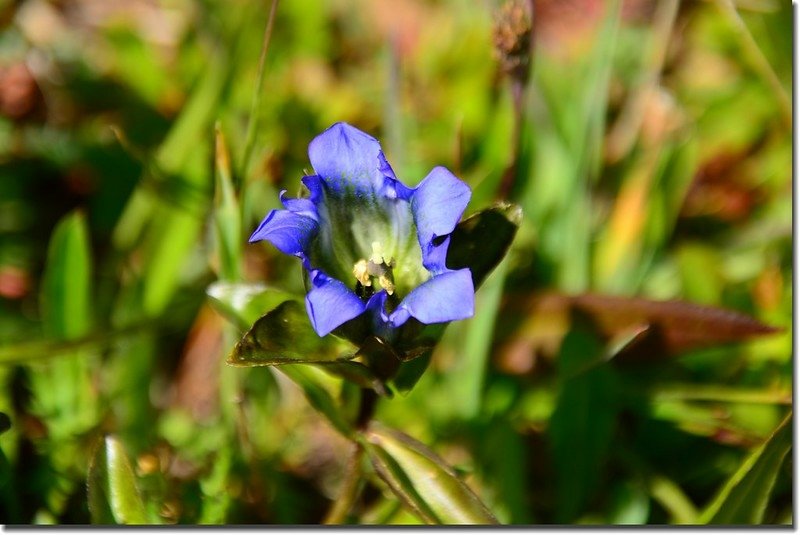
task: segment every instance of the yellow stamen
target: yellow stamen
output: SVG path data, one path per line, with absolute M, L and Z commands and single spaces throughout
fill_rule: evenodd
M 394 293 L 395 287 L 393 282 L 386 273 L 379 275 L 378 281 L 381 286 L 385 289 L 388 295 L 392 295 Z
M 358 281 L 364 286 L 371 286 L 372 284 L 370 277 L 369 271 L 369 267 L 367 261 L 362 259 L 355 264 L 353 268 L 353 274 Z

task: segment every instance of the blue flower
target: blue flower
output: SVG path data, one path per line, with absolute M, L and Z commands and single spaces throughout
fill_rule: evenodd
M 306 308 L 315 331 L 322 337 L 347 322 L 364 314 L 370 319 L 375 333 L 390 341 L 396 329 L 412 318 L 424 324 L 442 323 L 471 317 L 474 312 L 474 286 L 469 268 L 451 270 L 445 265 L 450 238 L 472 195 L 469 187 L 444 167 L 435 167 L 416 188 L 409 188 L 397 179 L 376 139 L 346 123 L 336 123 L 309 144 L 309 158 L 315 173 L 302 179 L 310 194 L 307 198 L 288 198 L 281 192 L 282 209 L 269 212 L 250 238 L 250 242 L 267 240 L 283 253 L 299 257 L 308 275 L 309 291 L 306 297 Z

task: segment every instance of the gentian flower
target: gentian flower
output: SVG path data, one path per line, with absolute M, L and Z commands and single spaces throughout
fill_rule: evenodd
M 443 323 L 470 317 L 474 314 L 474 289 L 470 268 L 448 270 L 446 260 L 450 237 L 472 196 L 469 187 L 444 167 L 435 167 L 416 188 L 409 188 L 397 179 L 376 139 L 346 123 L 336 123 L 310 142 L 308 153 L 315 174 L 301 179 L 309 192 L 308 198 L 287 198 L 285 189 L 280 196 L 284 209 L 270 211 L 249 239 L 250 243 L 266 240 L 282 252 L 300 258 L 308 276 L 309 290 L 305 300 L 308 315 L 316 333 L 323 337 L 352 319 L 367 315 L 375 334 L 390 342 L 398 328 L 413 318 L 423 324 Z

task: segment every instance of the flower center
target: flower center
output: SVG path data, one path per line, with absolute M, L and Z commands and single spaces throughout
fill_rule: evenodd
M 360 259 L 354 264 L 352 272 L 358 282 L 357 289 L 359 284 L 363 293 L 372 293 L 366 290 L 369 288 L 374 292 L 373 279 L 377 278 L 377 283 L 381 288 L 385 289 L 388 295 L 392 295 L 395 290 L 395 286 L 393 272 L 396 262 L 394 258 L 386 258 L 383 247 L 379 241 L 373 241 L 371 245 L 372 253 L 369 259 Z

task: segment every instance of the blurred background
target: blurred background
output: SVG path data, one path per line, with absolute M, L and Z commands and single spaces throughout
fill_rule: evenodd
M 0 0 L 0 489 L 0 521 L 7 523 L 89 523 L 86 480 L 93 449 L 105 432 L 118 437 L 129 458 L 151 523 L 318 523 L 338 493 L 349 446 L 312 408 L 291 381 L 271 368 L 230 368 L 223 361 L 241 332 L 210 306 L 205 290 L 217 280 L 261 282 L 288 292 L 303 292 L 300 264 L 265 244 L 246 245 L 246 238 L 286 189 L 294 196 L 308 164 L 307 142 L 335 121 L 346 121 L 378 137 L 399 178 L 413 186 L 435 165 L 446 165 L 474 189 L 468 214 L 502 198 L 520 204 L 525 216 L 510 253 L 478 292 L 476 317 L 450 325 L 425 374 L 411 393 L 380 402 L 376 418 L 425 442 L 458 470 L 503 523 L 694 523 L 754 448 L 770 436 L 790 410 L 792 386 L 792 106 L 792 6 L 788 0 L 649 1 L 537 0 L 526 2 L 447 0 L 311 0 L 278 2 L 263 56 L 271 3 L 245 0 Z M 368 481 L 351 522 L 418 523 L 377 480 Z M 792 456 L 777 464 L 756 522 L 792 523 Z M 649 326 L 659 332 L 621 358 L 606 349 Z M 312 378 L 347 405 L 342 381 L 312 367 Z M 229 159 L 234 205 L 221 200 L 220 175 Z M 657 304 L 674 299 L 714 308 Z M 761 337 L 765 325 L 784 329 Z

